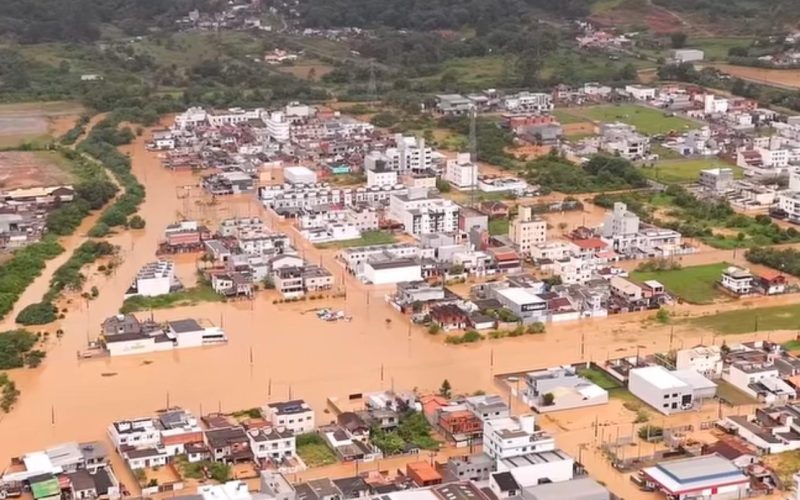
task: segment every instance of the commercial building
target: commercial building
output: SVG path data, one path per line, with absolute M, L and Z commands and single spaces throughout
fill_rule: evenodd
M 454 116 L 465 115 L 474 109 L 474 105 L 471 100 L 459 94 L 444 94 L 436 96 L 436 108 L 442 114 Z
M 632 394 L 644 401 L 659 412 L 667 415 L 692 409 L 704 399 L 713 397 L 716 392 L 716 385 L 698 373 L 692 370 L 680 371 L 670 371 L 661 366 L 650 366 L 641 368 L 634 368 L 629 371 L 628 387 Z
M 522 255 L 530 255 L 531 251 L 534 246 L 545 242 L 547 237 L 547 222 L 543 218 L 535 217 L 532 206 L 520 206 L 518 216 L 512 220 L 509 229 L 509 237 L 516 246 Z
M 515 483 L 522 489 L 547 482 L 557 483 L 571 480 L 574 475 L 574 459 L 560 449 L 549 450 L 508 457 L 497 458 L 497 472 L 493 476 L 507 472 L 513 477 Z
M 714 454 L 661 463 L 657 465 L 641 469 L 646 482 L 652 485 L 669 498 L 683 500 L 701 498 L 710 500 L 719 499 L 734 499 L 747 497 L 750 480 L 743 472 L 730 461 L 718 455 Z
M 700 61 L 704 60 L 704 53 L 702 50 L 694 49 L 677 49 L 672 51 L 672 59 L 678 63 L 682 63 Z
M 378 285 L 398 283 L 409 281 L 417 281 L 422 279 L 422 269 L 420 260 L 402 258 L 383 261 L 377 259 L 369 260 L 363 264 L 361 276 L 363 282 Z
M 547 301 L 536 294 L 524 288 L 511 287 L 494 290 L 494 296 L 497 300 L 518 317 L 525 323 L 546 322 L 547 318 Z
M 677 370 L 693 370 L 707 377 L 713 378 L 717 378 L 721 376 L 723 369 L 723 363 L 721 350 L 719 346 L 714 345 L 712 346 L 698 346 L 691 348 L 679 350 L 676 355 L 676 364 L 675 366 Z
M 524 91 L 513 95 L 506 96 L 503 100 L 503 107 L 510 112 L 545 112 L 553 110 L 552 95 L 545 93 L 533 93 Z
M 183 287 L 175 275 L 174 265 L 171 261 L 160 260 L 160 261 L 148 263 L 139 271 L 131 287 L 126 291 L 125 298 L 136 296 L 141 296 L 150 297 L 167 294 L 178 290 Z

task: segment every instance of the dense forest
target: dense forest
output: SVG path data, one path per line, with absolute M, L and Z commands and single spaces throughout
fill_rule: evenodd
M 144 34 L 149 27 L 170 24 L 178 17 L 187 15 L 190 10 L 200 8 L 205 11 L 213 10 L 224 4 L 224 0 L 3 0 L 0 12 L 0 36 L 10 36 L 23 43 L 34 43 L 54 41 L 67 41 L 78 42 L 93 41 L 100 37 L 102 24 L 112 24 L 130 35 Z
M 478 35 L 487 33 L 500 24 L 518 21 L 527 14 L 536 13 L 531 9 L 537 9 L 565 17 L 581 17 L 589 14 L 590 0 L 306 0 L 298 8 L 304 25 L 312 27 L 354 27 L 373 28 L 386 27 L 398 29 L 425 30 L 458 30 L 464 28 L 474 28 Z

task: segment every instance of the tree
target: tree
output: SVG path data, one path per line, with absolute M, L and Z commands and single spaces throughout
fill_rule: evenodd
M 316 68 L 312 66 L 309 70 L 307 76 L 307 80 L 313 82 L 316 80 L 317 74 Z
M 451 191 L 451 186 L 449 182 L 440 177 L 437 177 L 436 182 L 436 188 L 442 193 L 447 193 Z
M 50 323 L 56 320 L 58 312 L 56 307 L 52 304 L 48 302 L 39 302 L 27 306 L 16 316 L 16 322 L 23 325 L 41 325 Z
M 672 48 L 679 49 L 685 47 L 688 37 L 686 33 L 680 32 L 675 32 L 670 35 L 670 39 Z
M 534 322 L 527 327 L 526 332 L 526 333 L 531 334 L 540 334 L 545 332 L 546 328 L 543 322 Z
M 551 406 L 554 404 L 555 398 L 554 394 L 549 392 L 545 393 L 542 397 L 542 402 L 543 406 Z
M 438 334 L 441 330 L 441 328 L 439 324 L 435 323 L 431 323 L 428 328 L 428 333 L 434 335 Z
M 660 323 L 665 324 L 669 323 L 670 319 L 670 317 L 669 313 L 665 308 L 664 310 L 663 308 L 658 310 L 655 316 L 657 321 Z
M 439 395 L 443 397 L 448 398 L 452 397 L 452 388 L 450 383 L 448 379 L 444 379 L 440 387 L 439 391 Z
M 128 221 L 128 226 L 133 229 L 142 229 L 146 226 L 146 221 L 142 217 L 137 214 L 131 217 Z

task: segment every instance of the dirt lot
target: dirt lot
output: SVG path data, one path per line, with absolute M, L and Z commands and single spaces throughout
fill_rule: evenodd
M 583 122 L 579 123 L 571 123 L 562 125 L 563 131 L 564 136 L 568 137 L 575 137 L 595 135 L 595 125 L 590 122 Z
M 619 8 L 613 9 L 605 12 L 592 15 L 591 21 L 599 26 L 606 27 L 628 26 L 635 25 L 639 26 L 645 24 L 651 32 L 658 34 L 669 33 L 682 30 L 684 26 L 683 20 L 665 8 L 649 5 L 642 9 Z
M 64 161 L 57 153 L 43 152 L 26 152 L 16 151 L 14 152 L 0 152 L 0 188 L 9 189 L 58 185 L 72 182 L 73 178 Z
M 4 105 L 0 105 L 0 147 L 12 147 L 26 141 L 45 140 L 50 137 L 61 135 L 71 128 L 83 109 L 79 104 L 68 102 L 54 102 L 50 103 L 25 103 Z
M 728 64 L 713 64 L 713 66 L 724 72 L 736 77 L 749 81 L 765 84 L 788 89 L 800 89 L 800 70 L 796 69 L 770 69 L 732 65 Z

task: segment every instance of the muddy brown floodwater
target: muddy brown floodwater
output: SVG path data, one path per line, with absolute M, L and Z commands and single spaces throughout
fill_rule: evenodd
M 135 175 L 147 186 L 147 198 L 139 211 L 148 223 L 145 230 L 121 232 L 110 239 L 121 248 L 122 262 L 112 277 L 90 271 L 87 285 L 100 288 L 99 298 L 88 303 L 72 296 L 65 319 L 48 329 L 64 328 L 65 334 L 59 341 L 51 340 L 46 360 L 39 369 L 10 371 L 22 393 L 17 406 L 0 420 L 0 464 L 16 455 L 67 440 L 104 439 L 106 426 L 114 419 L 146 415 L 169 404 L 182 406 L 194 412 L 231 411 L 291 397 L 304 398 L 317 409 L 320 424 L 332 418 L 323 412 L 326 397 L 387 388 L 436 390 L 446 377 L 457 392 L 496 391 L 492 375 L 582 360 L 581 338 L 585 340 L 583 359 L 599 360 L 624 353 L 632 354 L 640 344 L 645 352 L 668 347 L 669 327 L 641 326 L 648 315 L 630 314 L 599 321 L 587 321 L 549 327 L 548 333 L 537 336 L 484 342 L 471 346 L 449 346 L 420 329 L 411 329 L 403 318 L 384 303 L 385 289 L 369 289 L 347 278 L 346 298 L 273 306 L 273 296 L 262 293 L 255 302 L 215 303 L 154 312 L 156 319 L 194 317 L 222 324 L 230 339 L 228 345 L 120 358 L 78 361 L 76 353 L 98 334 L 100 321 L 118 311 L 126 289 L 140 267 L 152 259 L 165 226 L 184 214 L 209 220 L 239 215 L 259 215 L 282 230 L 288 227 L 269 217 L 252 198 L 231 199 L 212 204 L 196 190 L 197 179 L 189 173 L 172 173 L 161 168 L 156 154 L 145 150 L 143 137 L 129 147 Z M 323 263 L 340 279 L 344 274 L 332 251 L 321 252 L 308 245 L 300 246 L 307 259 Z M 589 430 L 583 425 L 556 439 L 566 451 L 577 456 Z M 353 322 L 323 323 L 309 309 L 325 306 L 344 309 Z M 621 475 L 610 475 L 597 454 L 596 467 L 605 483 L 619 480 L 618 488 L 628 498 L 638 497 Z M 47 272 L 26 291 L 24 299 L 38 299 L 46 291 L 48 273 L 57 266 L 54 260 Z M 676 329 L 676 343 L 696 343 L 703 332 Z M 190 280 L 195 260 L 185 255 L 178 259 L 179 275 Z M 68 243 L 75 246 L 83 239 L 79 234 Z M 123 467 L 116 468 L 125 480 Z M 298 243 L 297 232 L 289 230 Z

